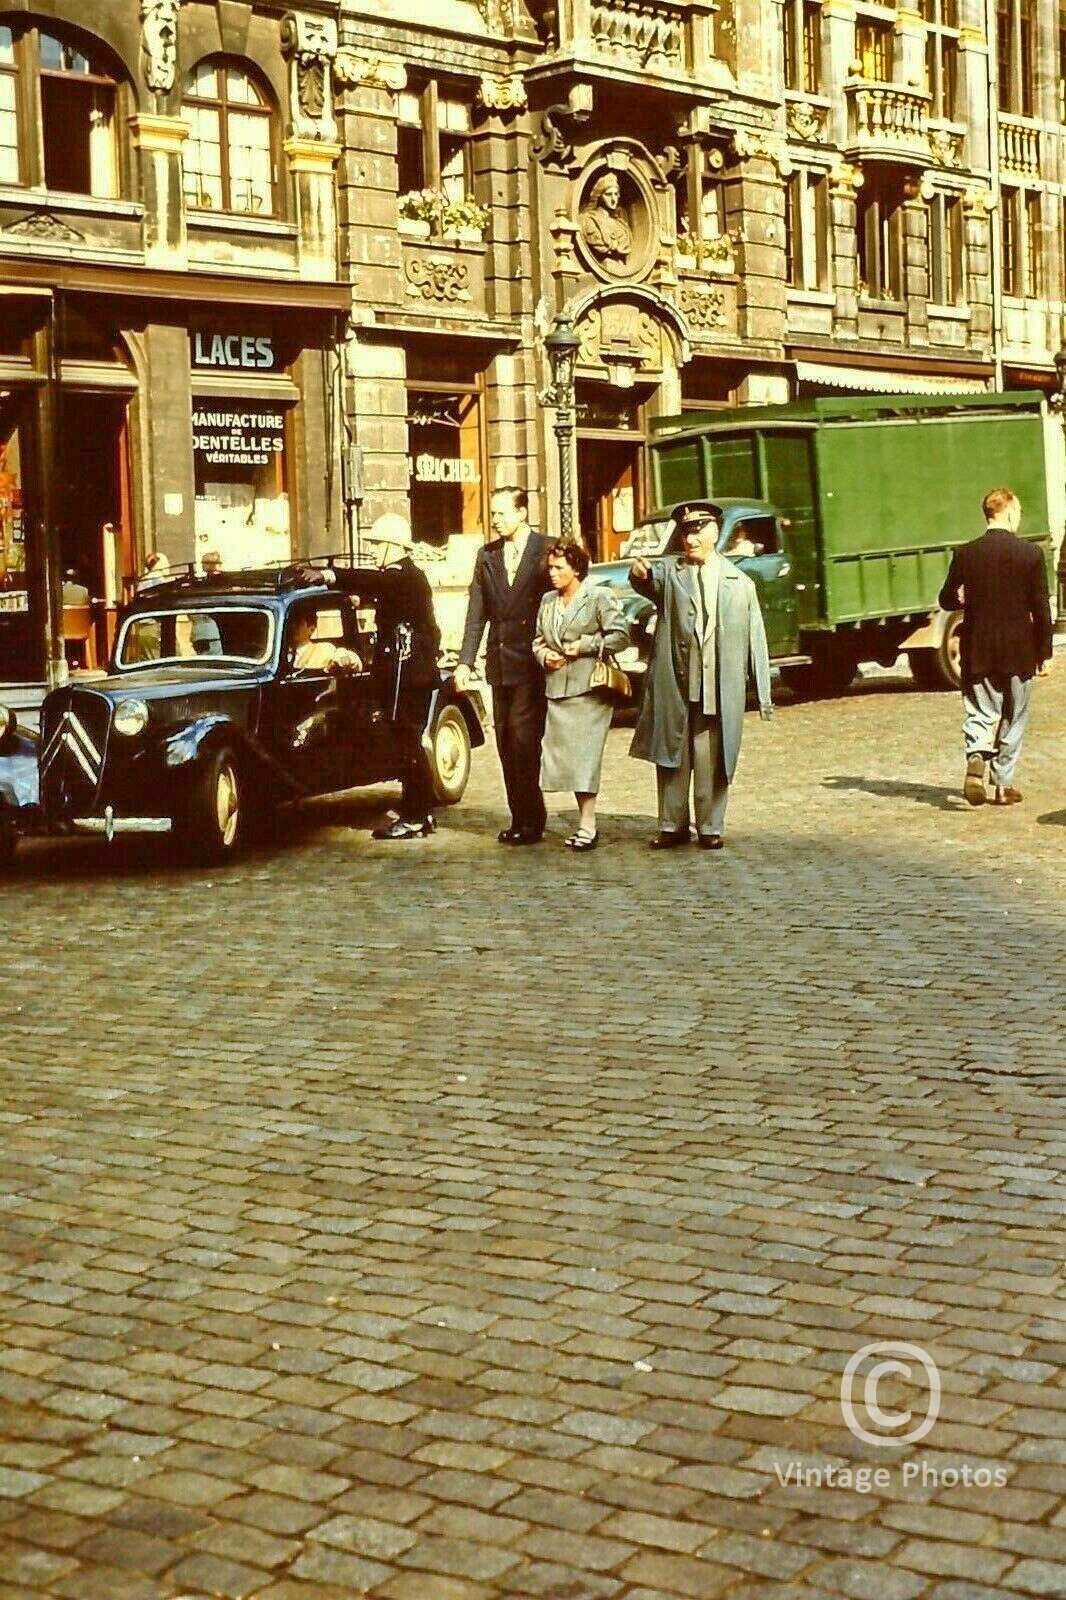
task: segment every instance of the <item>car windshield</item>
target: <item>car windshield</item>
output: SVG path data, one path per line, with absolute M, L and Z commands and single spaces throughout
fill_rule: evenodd
M 639 523 L 622 547 L 621 556 L 632 559 L 638 556 L 658 555 L 663 553 L 669 537 L 675 525 L 671 517 Z
M 122 629 L 116 651 L 116 665 L 123 670 L 150 663 L 197 662 L 202 658 L 258 665 L 270 660 L 274 637 L 274 614 L 266 607 L 226 607 L 141 613 L 128 619 Z

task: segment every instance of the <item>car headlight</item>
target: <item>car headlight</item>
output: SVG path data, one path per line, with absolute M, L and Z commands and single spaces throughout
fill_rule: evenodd
M 148 706 L 143 700 L 129 699 L 121 702 L 116 706 L 113 719 L 113 725 L 116 732 L 129 737 L 135 736 L 143 731 L 149 720 Z

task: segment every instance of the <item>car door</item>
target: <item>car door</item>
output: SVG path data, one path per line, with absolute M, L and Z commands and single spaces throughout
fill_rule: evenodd
M 331 599 L 315 607 L 301 606 L 292 609 L 286 621 L 277 681 L 273 698 L 274 749 L 295 783 L 306 793 L 324 793 L 347 786 L 348 755 L 348 725 L 351 719 L 351 701 L 341 696 L 341 672 L 329 669 L 329 658 L 343 639 L 343 625 L 336 600 Z M 311 617 L 319 645 L 301 665 L 298 641 L 298 624 Z
M 775 659 L 794 655 L 798 647 L 798 626 L 795 587 L 788 553 L 784 547 L 778 518 L 766 510 L 731 509 L 726 515 L 718 547 L 719 553 L 737 564 L 755 583 L 765 624 L 770 656 Z

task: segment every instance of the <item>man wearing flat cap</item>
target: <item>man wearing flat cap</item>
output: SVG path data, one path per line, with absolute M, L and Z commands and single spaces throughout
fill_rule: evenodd
M 682 508 L 678 517 L 684 553 L 662 557 L 650 563 L 637 558 L 630 570 L 632 586 L 655 605 L 659 618 L 631 755 L 657 765 L 658 831 L 650 847 L 663 850 L 690 842 L 690 789 L 699 846 L 712 850 L 722 848 L 726 807 L 739 753 L 749 672 L 755 680 L 762 719 L 772 716 L 769 659 L 763 621 L 754 584 L 734 563 L 716 554 L 721 521 L 718 508 L 705 504 Z

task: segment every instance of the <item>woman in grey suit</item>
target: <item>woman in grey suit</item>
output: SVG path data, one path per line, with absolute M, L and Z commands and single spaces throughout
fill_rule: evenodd
M 629 643 L 629 631 L 620 602 L 609 588 L 586 584 L 590 557 L 581 545 L 569 540 L 555 544 L 548 554 L 548 575 L 553 590 L 542 598 L 532 650 L 546 674 L 547 718 L 543 745 L 540 781 L 543 792 L 573 791 L 579 807 L 579 828 L 564 843 L 576 851 L 589 851 L 597 845 L 596 804 L 603 752 L 612 716 L 612 702 L 603 691 L 591 688 L 592 671 L 598 656 L 624 649 Z

